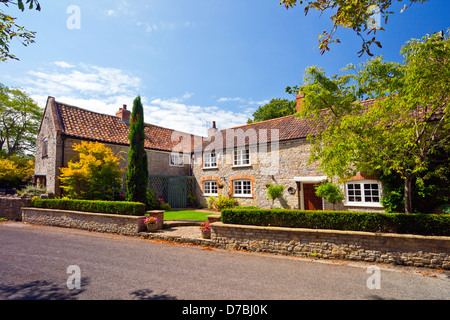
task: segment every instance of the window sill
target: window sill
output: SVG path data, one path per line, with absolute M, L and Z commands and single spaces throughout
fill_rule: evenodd
M 212 196 L 216 197 L 219 195 L 217 194 L 205 194 L 204 192 L 203 196 L 205 197 L 209 197 Z
M 218 166 L 214 166 L 216 167 L 205 167 L 201 168 L 204 170 L 217 169 L 218 169 Z
M 365 203 L 359 202 L 361 203 L 355 202 L 347 202 L 343 204 L 345 205 L 343 206 L 358 207 L 368 207 L 379 208 L 383 208 L 382 204 L 380 203 Z
M 234 194 L 233 197 L 236 198 L 253 198 L 253 195 L 245 195 L 237 194 L 239 195 Z
M 239 168 L 252 167 L 252 164 L 247 164 L 243 165 L 232 165 L 232 168 Z

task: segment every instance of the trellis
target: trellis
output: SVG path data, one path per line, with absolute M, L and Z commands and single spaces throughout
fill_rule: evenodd
M 154 191 L 156 196 L 163 199 L 165 202 L 169 203 L 172 208 L 182 208 L 187 207 L 188 203 L 188 195 L 195 196 L 195 181 L 194 177 L 190 176 L 175 176 L 153 175 L 149 175 L 149 189 Z

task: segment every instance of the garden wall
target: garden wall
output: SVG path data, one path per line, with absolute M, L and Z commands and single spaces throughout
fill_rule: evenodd
M 212 240 L 222 247 L 228 249 L 237 249 L 307 257 L 331 259 L 340 259 L 358 261 L 384 263 L 423 267 L 450 269 L 450 237 L 439 236 L 427 236 L 349 231 L 271 227 L 249 226 L 230 224 L 225 224 L 216 221 L 212 226 Z
M 141 232 L 146 230 L 146 226 L 143 224 L 144 216 L 131 216 L 108 214 L 90 213 L 84 212 L 49 209 L 45 209 L 30 207 L 28 208 L 22 208 L 22 221 L 34 224 L 52 226 L 72 228 L 82 229 L 91 231 L 111 233 L 134 236 Z M 160 217 L 163 211 L 152 211 L 152 215 Z
M 20 221 L 22 218 L 22 207 L 31 205 L 31 201 L 30 198 L 22 198 L 14 196 L 6 196 L 4 197 L 0 197 L 0 217 L 5 218 L 9 220 Z

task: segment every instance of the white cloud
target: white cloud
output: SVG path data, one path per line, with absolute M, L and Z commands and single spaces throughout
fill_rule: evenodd
M 45 107 L 48 96 L 53 96 L 58 101 L 96 112 L 113 115 L 124 103 L 132 107 L 134 99 L 141 92 L 141 79 L 125 71 L 119 69 L 89 65 L 80 63 L 75 65 L 65 62 L 55 62 L 50 65 L 49 70 L 42 69 L 38 71 L 34 70 L 28 71 L 24 77 L 19 77 L 22 86 L 41 107 Z M 145 114 L 145 122 L 185 132 L 206 136 L 207 130 L 211 125 L 212 121 L 216 121 L 217 127 L 223 129 L 245 124 L 251 113 L 249 108 L 241 110 L 237 112 L 223 109 L 217 106 L 202 106 L 186 102 L 195 95 L 191 92 L 186 92 L 181 95 L 168 98 L 154 97 L 150 98 L 141 93 Z

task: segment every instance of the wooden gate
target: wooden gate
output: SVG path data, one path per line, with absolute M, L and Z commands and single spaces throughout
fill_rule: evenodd
M 173 208 L 183 208 L 187 207 L 188 203 L 187 196 L 190 194 L 194 196 L 195 194 L 195 190 L 194 177 L 188 176 L 171 176 L 153 175 L 149 175 L 149 189 L 154 191 L 156 196 L 163 199 L 166 202 Z

